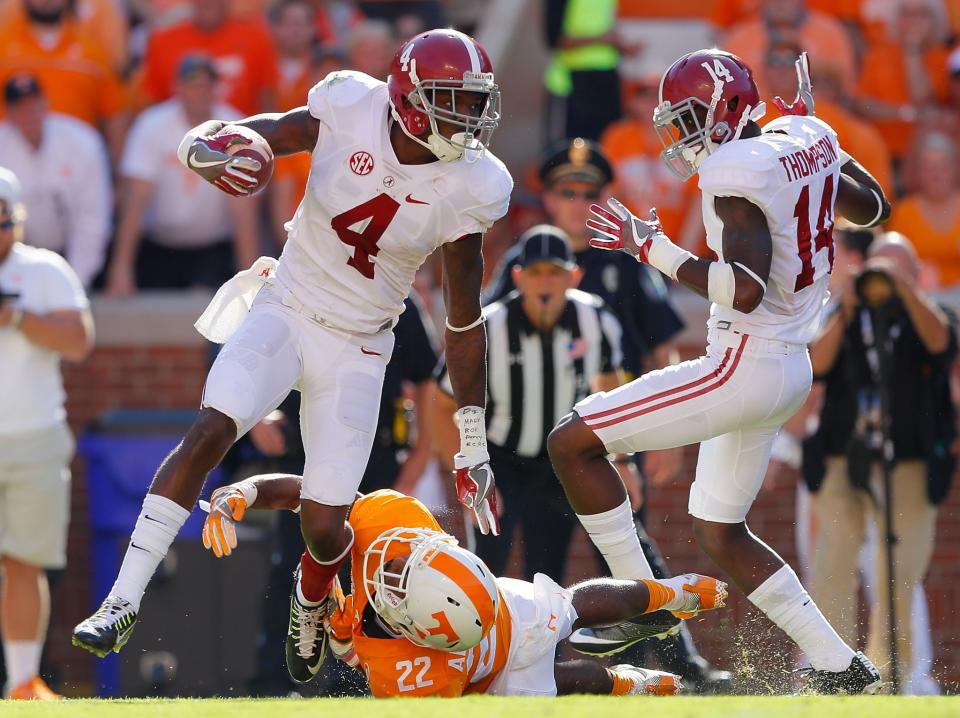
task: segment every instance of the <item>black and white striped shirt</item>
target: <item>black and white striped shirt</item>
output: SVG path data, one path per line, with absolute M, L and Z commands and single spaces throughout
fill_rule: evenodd
M 573 408 L 574 404 L 590 393 L 590 382 L 594 377 L 620 369 L 622 361 L 622 329 L 620 323 L 599 297 L 577 290 L 567 290 L 567 305 L 555 327 L 549 332 L 538 332 L 523 312 L 521 298 L 517 291 L 484 308 L 486 318 L 488 374 L 487 381 L 487 443 L 526 457 L 546 457 L 546 438 L 557 422 Z M 445 363 L 440 370 L 439 382 L 442 390 L 453 394 Z

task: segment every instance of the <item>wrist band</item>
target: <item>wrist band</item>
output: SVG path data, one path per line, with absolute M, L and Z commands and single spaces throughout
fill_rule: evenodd
M 460 333 L 468 331 L 476 327 L 485 322 L 485 315 L 482 313 L 475 321 L 468 325 L 463 327 L 455 327 L 449 323 L 449 318 L 445 319 L 445 325 L 448 330 L 456 333 Z
M 489 461 L 489 456 L 487 448 L 485 421 L 485 409 L 477 406 L 467 406 L 459 408 L 454 417 L 460 433 L 460 450 L 454 458 L 456 468 L 458 469 Z

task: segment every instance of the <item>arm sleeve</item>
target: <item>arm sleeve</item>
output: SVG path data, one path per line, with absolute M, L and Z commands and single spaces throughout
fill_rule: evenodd
M 86 142 L 77 143 L 76 150 L 83 169 L 78 173 L 79 181 L 68 199 L 71 215 L 71 230 L 66 249 L 67 259 L 84 286 L 89 287 L 102 266 L 109 237 L 113 200 L 106 149 L 99 136 L 92 131 Z

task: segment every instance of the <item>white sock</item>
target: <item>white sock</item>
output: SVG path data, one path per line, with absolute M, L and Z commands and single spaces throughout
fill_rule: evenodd
M 849 667 L 855 653 L 841 638 L 825 618 L 802 585 L 791 567 L 785 564 L 749 595 L 748 599 L 761 610 L 796 643 L 807 656 L 813 669 L 839 672 Z
M 3 650 L 7 676 L 7 692 L 19 686 L 38 674 L 42 650 L 42 642 L 38 640 L 29 641 L 17 640 L 3 640 Z
M 177 534 L 191 513 L 171 500 L 158 495 L 148 494 L 144 499 L 143 508 L 138 518 L 119 573 L 110 593 L 132 604 L 135 610 L 139 611 L 140 603 L 146 587 L 160 562 L 165 556 Z
M 653 579 L 654 575 L 640 544 L 629 499 L 612 510 L 602 513 L 577 516 L 595 545 L 604 557 L 614 578 L 621 579 Z

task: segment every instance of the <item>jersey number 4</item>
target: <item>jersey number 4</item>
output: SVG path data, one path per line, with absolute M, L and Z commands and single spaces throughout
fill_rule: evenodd
M 332 218 L 331 225 L 341 242 L 353 247 L 355 253 L 348 259 L 347 264 L 355 269 L 368 279 L 374 279 L 375 264 L 369 259 L 376 256 L 379 251 L 378 243 L 401 205 L 389 195 L 380 194 Z
M 801 262 L 801 272 L 796 276 L 794 292 L 798 292 L 814 282 L 815 272 L 813 265 L 813 255 L 823 249 L 828 249 L 829 271 L 832 271 L 834 260 L 833 219 L 834 195 L 834 174 L 828 174 L 825 179 L 816 226 L 817 233 L 811 242 L 811 230 L 809 218 L 809 205 L 810 185 L 803 186 L 796 205 L 794 215 L 797 219 L 797 229 L 798 251 Z

